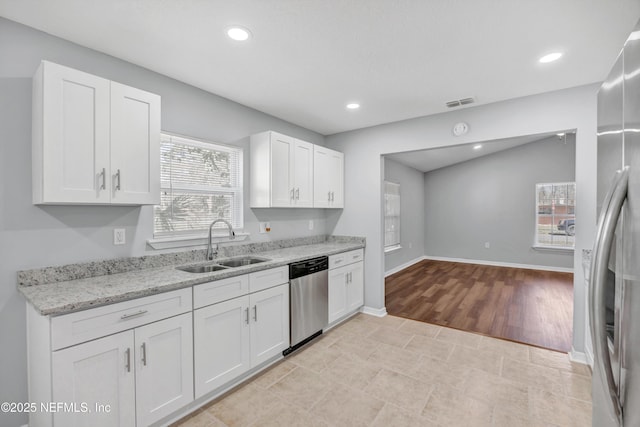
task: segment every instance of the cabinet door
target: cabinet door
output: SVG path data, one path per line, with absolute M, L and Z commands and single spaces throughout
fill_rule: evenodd
M 86 413 L 63 410 L 57 410 L 53 415 L 55 426 L 89 427 L 108 426 L 135 426 L 135 384 L 133 352 L 134 342 L 134 335 L 131 330 L 57 351 L 52 354 L 52 401 L 76 405 L 77 410 L 81 410 L 83 402 L 92 413 Z
M 331 150 L 325 148 L 320 146 L 314 146 L 314 177 L 313 181 L 314 189 L 314 207 L 325 208 L 330 206 L 331 199 L 330 184 L 330 176 L 329 171 L 331 162 L 330 155 Z
M 364 303 L 364 279 L 363 262 L 358 262 L 348 266 L 349 271 L 347 281 L 347 312 L 350 313 L 360 308 Z
M 194 311 L 194 349 L 195 371 L 195 396 L 198 398 L 244 373 L 250 368 L 249 334 L 249 295 L 208 306 Z
M 331 200 L 330 207 L 337 208 L 344 208 L 344 157 L 343 153 L 331 150 L 328 161 L 329 164 L 328 169 L 329 191 L 331 191 Z
M 34 165 L 34 203 L 109 203 L 110 198 L 109 165 L 109 106 L 110 100 L 109 81 L 80 71 L 43 61 L 40 76 L 34 79 L 34 131 L 33 139 Z M 35 99 L 39 95 L 42 99 Z
M 342 153 L 320 146 L 314 146 L 314 207 L 337 208 L 342 208 L 344 205 L 344 157 Z
M 115 204 L 160 204 L 160 173 L 159 169 L 160 159 L 160 96 L 114 82 L 111 82 L 111 175 L 112 194 L 111 201 Z
M 346 285 L 348 266 L 338 268 L 329 270 L 328 305 L 328 320 L 330 324 L 347 313 L 347 294 Z
M 272 132 L 270 141 L 271 147 L 271 207 L 288 207 L 292 205 L 294 196 L 293 162 L 295 139 L 287 136 Z
M 293 161 L 294 165 L 294 206 L 299 207 L 313 207 L 313 159 L 314 153 L 313 144 L 296 139 L 294 147 L 294 157 Z
M 193 401 L 193 342 L 192 313 L 188 313 L 160 321 L 135 329 L 136 401 L 136 417 L 138 426 L 146 426 L 166 416 Z
M 250 295 L 250 306 L 251 328 L 250 333 L 251 367 L 256 366 L 279 354 L 289 346 L 289 284 L 284 284 L 255 293 Z

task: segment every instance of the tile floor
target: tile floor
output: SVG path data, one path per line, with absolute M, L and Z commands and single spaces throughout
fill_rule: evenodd
M 587 366 L 569 362 L 567 355 L 555 352 L 392 316 L 380 318 L 360 314 L 330 331 L 303 350 L 293 354 L 244 385 L 175 424 L 182 427 L 285 426 L 421 426 L 525 427 L 530 426 L 591 427 L 591 374 Z

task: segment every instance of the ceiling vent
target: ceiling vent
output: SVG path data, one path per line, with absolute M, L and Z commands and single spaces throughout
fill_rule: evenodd
M 452 108 L 470 104 L 475 102 L 474 97 L 469 97 L 471 98 L 465 98 L 463 99 L 446 102 L 446 106 L 449 108 Z

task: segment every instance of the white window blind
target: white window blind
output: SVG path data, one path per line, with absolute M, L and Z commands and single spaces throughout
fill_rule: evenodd
M 206 142 L 165 134 L 161 134 L 161 204 L 154 207 L 154 236 L 158 237 L 197 234 L 207 231 L 212 221 L 219 218 L 229 221 L 236 230 L 243 228 L 243 203 L 242 166 L 243 152 L 241 148 Z M 225 228 L 224 224 L 220 223 L 216 227 Z
M 576 189 L 575 182 L 567 182 L 563 183 L 546 183 L 536 184 L 536 226 L 534 246 L 571 249 L 575 247 L 575 211 Z
M 385 230 L 385 236 L 384 245 L 386 249 L 390 248 L 400 246 L 400 184 L 386 181 L 384 183 L 384 210 L 385 216 L 384 220 Z

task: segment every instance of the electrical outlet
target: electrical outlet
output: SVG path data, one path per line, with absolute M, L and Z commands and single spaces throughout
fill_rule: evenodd
M 313 220 L 309 220 L 308 227 L 309 230 L 313 230 L 314 228 L 314 222 Z
M 114 229 L 113 232 L 113 244 L 116 245 L 124 245 L 126 241 L 126 236 L 125 229 Z
M 259 225 L 259 233 L 263 234 L 267 233 L 271 231 L 270 223 L 268 222 L 260 222 Z
M 484 245 L 485 249 L 489 249 L 490 247 L 490 242 L 485 242 Z

